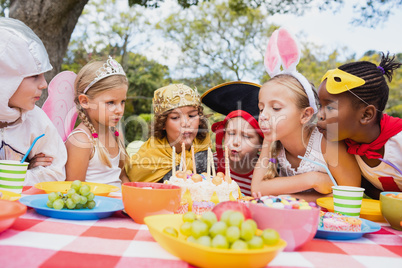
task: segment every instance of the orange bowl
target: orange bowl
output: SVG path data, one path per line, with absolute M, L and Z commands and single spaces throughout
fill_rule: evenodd
M 26 213 L 27 207 L 19 202 L 15 202 L 7 200 L 0 200 L 0 233 L 7 229 L 15 222 L 18 217 Z
M 144 218 L 148 216 L 162 214 L 173 214 L 178 208 L 180 204 L 181 194 L 181 188 L 177 186 L 158 183 L 138 182 L 129 182 L 122 185 L 122 198 L 125 210 L 130 217 L 137 223 L 144 224 Z

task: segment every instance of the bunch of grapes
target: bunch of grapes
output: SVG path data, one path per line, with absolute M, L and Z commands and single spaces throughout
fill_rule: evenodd
M 260 235 L 256 235 L 257 231 L 257 225 L 255 221 L 251 219 L 245 220 L 244 216 L 240 211 L 226 210 L 221 216 L 220 221 L 218 221 L 216 215 L 212 212 L 206 212 L 198 219 L 195 213 L 189 212 L 183 215 L 183 223 L 180 228 L 180 232 L 187 237 L 187 241 L 214 248 L 242 250 L 247 249 L 260 249 L 264 247 L 264 244 L 270 246 L 277 244 L 280 239 L 280 237 L 277 231 L 269 228 L 264 230 Z M 173 236 L 178 237 L 178 231 L 172 227 L 166 227 L 163 231 L 168 234 Z
M 53 208 L 59 210 L 63 209 L 65 207 L 69 209 L 79 209 L 84 208 L 93 209 L 96 204 L 94 200 L 95 195 L 90 191 L 90 186 L 86 184 L 82 184 L 80 180 L 76 180 L 72 182 L 70 189 L 66 192 L 68 193 L 64 195 L 60 192 L 53 192 L 48 194 L 48 200 L 46 204 L 49 208 Z

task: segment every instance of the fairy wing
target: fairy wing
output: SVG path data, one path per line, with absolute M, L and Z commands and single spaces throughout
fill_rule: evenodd
M 49 84 L 48 89 L 48 97 L 42 107 L 42 110 L 45 112 L 56 127 L 64 142 L 73 129 L 77 118 L 77 113 L 76 106 L 74 102 L 74 82 L 77 76 L 74 72 L 68 71 L 63 71 L 55 76 Z

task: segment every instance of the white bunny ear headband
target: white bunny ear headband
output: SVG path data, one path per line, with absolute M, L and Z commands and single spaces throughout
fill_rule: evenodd
M 303 75 L 296 70 L 296 67 L 299 62 L 300 58 L 300 51 L 298 46 L 295 40 L 288 31 L 283 28 L 280 28 L 273 33 L 269 40 L 264 60 L 264 64 L 267 72 L 271 78 L 277 75 L 282 74 L 287 74 L 292 76 L 296 78 L 301 84 L 305 90 L 309 100 L 310 108 L 311 106 L 316 114 L 317 112 L 317 106 L 315 100 L 314 93 L 310 83 L 308 81 Z M 283 69 L 281 72 L 281 65 Z

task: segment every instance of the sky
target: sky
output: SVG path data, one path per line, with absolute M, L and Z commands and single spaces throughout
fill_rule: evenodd
M 321 12 L 317 10 L 313 10 L 306 12 L 303 16 L 285 15 L 274 15 L 270 20 L 286 28 L 298 36 L 316 44 L 323 45 L 331 51 L 337 48 L 348 47 L 351 53 L 356 53 L 357 58 L 361 57 L 367 50 L 374 50 L 387 52 L 388 51 L 393 54 L 402 52 L 402 35 L 401 31 L 402 19 L 402 8 L 396 11 L 384 22 L 380 21 L 376 29 L 360 26 L 354 26 L 350 23 L 353 16 L 353 10 L 351 1 L 346 1 L 344 7 L 334 14 L 333 11 L 329 11 Z

